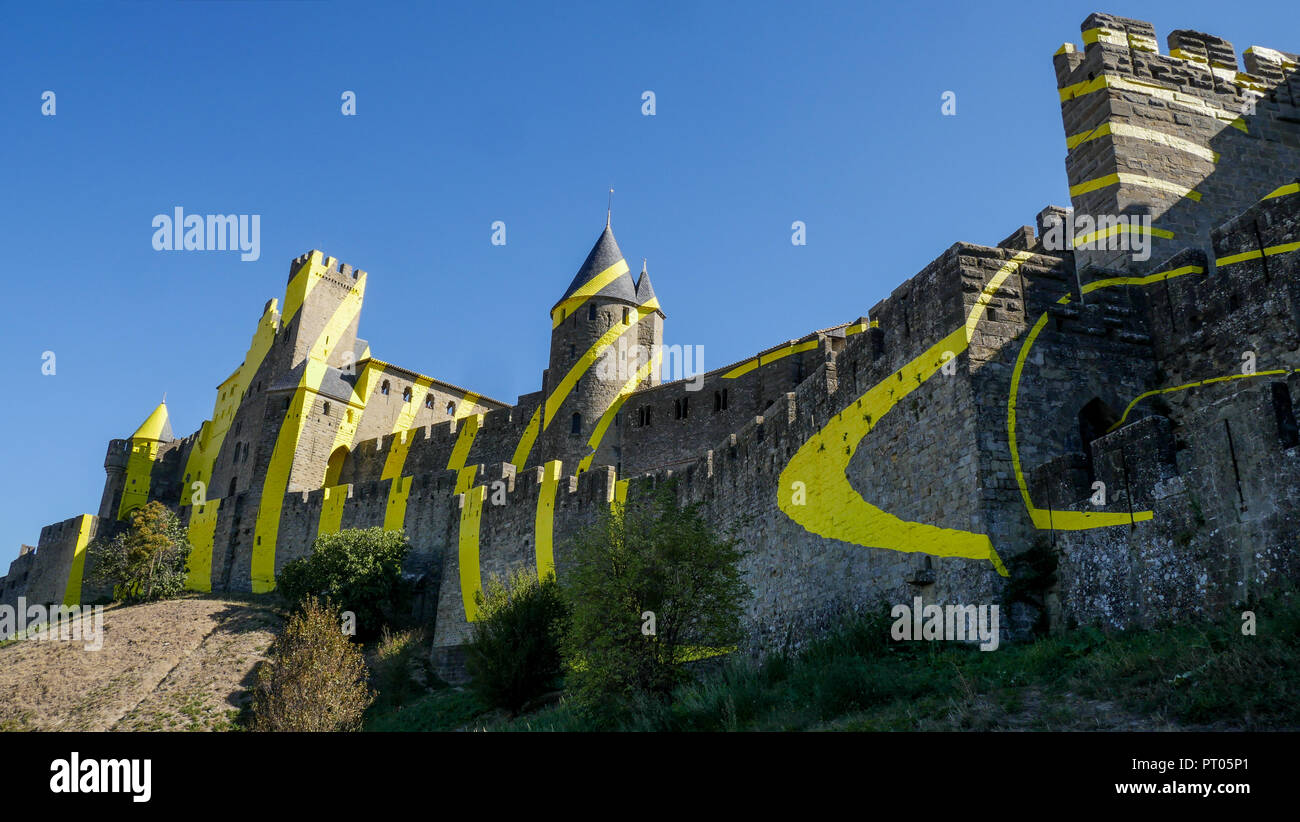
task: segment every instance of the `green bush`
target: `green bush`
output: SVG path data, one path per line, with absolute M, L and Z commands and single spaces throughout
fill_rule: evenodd
M 158 501 L 153 501 L 133 511 L 127 529 L 117 532 L 111 539 L 97 540 L 87 549 L 87 560 L 92 568 L 91 582 L 112 585 L 115 599 L 130 603 L 141 602 L 175 597 L 183 592 L 188 572 L 188 560 L 192 547 L 177 515 Z
M 259 667 L 253 698 L 253 729 L 260 731 L 347 731 L 359 729 L 364 711 L 374 698 L 367 685 L 367 670 L 360 648 L 343 633 L 339 609 L 328 601 L 323 603 L 309 596 L 273 643 L 267 660 Z
M 410 614 L 411 586 L 402 577 L 402 564 L 411 547 L 403 531 L 387 531 L 377 527 L 368 529 L 350 529 L 318 536 L 310 555 L 290 561 L 277 576 L 277 590 L 293 605 L 299 605 L 311 596 L 328 597 L 342 609 L 356 614 L 358 636 L 378 636 L 384 625 L 401 622 Z
M 480 619 L 473 624 L 472 637 L 467 649 L 466 666 L 472 678 L 471 688 L 485 704 L 516 712 L 530 700 L 556 687 L 562 671 L 560 640 L 566 617 L 565 604 L 553 575 L 541 582 L 531 571 L 523 571 L 504 582 L 495 578 L 488 581 L 485 594 L 478 594 Z
M 605 716 L 647 699 L 666 699 L 686 677 L 685 662 L 733 650 L 741 638 L 740 615 L 748 594 L 737 567 L 743 553 L 733 532 L 717 534 L 694 505 L 678 506 L 675 482 L 669 481 L 638 502 L 602 513 L 599 522 L 579 532 L 571 541 L 572 568 L 565 573 L 564 592 L 571 611 L 570 627 L 563 644 L 569 671 L 567 682 L 577 702 L 592 714 Z

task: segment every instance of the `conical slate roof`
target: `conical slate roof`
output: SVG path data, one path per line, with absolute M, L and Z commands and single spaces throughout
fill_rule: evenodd
M 144 439 L 167 442 L 174 439 L 165 403 L 160 403 L 148 417 L 132 435 L 132 439 Z
M 656 296 L 649 276 L 645 262 L 643 260 L 643 267 L 635 286 L 635 293 L 638 303 L 643 305 L 648 303 L 652 300 L 656 300 Z
M 636 290 L 627 265 L 614 237 L 611 228 L 607 225 L 567 289 L 552 309 L 553 313 L 562 306 L 566 306 L 570 312 L 590 298 L 595 297 L 624 300 L 632 303 L 636 303 Z

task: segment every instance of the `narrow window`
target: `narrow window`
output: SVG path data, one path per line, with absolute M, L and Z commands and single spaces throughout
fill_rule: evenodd
M 432 394 L 426 394 L 424 402 L 426 408 L 433 409 L 435 403 L 434 398 Z
M 714 398 L 714 413 L 718 412 L 722 410 L 722 396 L 721 391 L 715 391 Z
M 403 398 L 404 402 L 410 402 L 412 398 L 413 393 L 410 387 L 406 387 L 403 391 Z
M 233 497 L 236 493 L 237 487 L 237 477 L 232 477 L 229 485 L 228 494 L 229 497 Z
M 330 407 L 331 407 L 329 402 L 325 402 L 323 405 L 323 416 L 330 416 Z
M 630 319 L 630 309 L 625 306 L 622 310 L 622 321 L 624 324 L 628 324 Z
M 453 415 L 455 408 L 455 401 L 449 401 L 446 406 L 446 410 L 448 415 Z
M 594 303 L 589 305 L 588 316 L 589 321 L 593 321 L 597 319 L 597 307 Z
M 571 417 L 571 434 L 581 434 L 581 414 L 574 412 Z
M 381 394 L 385 396 L 389 395 L 390 389 L 390 384 L 388 380 L 384 380 L 381 385 Z
M 722 394 L 722 409 L 725 410 L 728 408 L 728 389 L 723 389 Z
M 572 360 L 576 357 L 576 347 L 574 344 L 570 344 L 569 349 L 569 359 Z

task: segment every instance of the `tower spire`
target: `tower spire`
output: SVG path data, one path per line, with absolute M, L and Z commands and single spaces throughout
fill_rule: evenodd
M 608 230 L 611 226 L 612 210 L 612 195 L 614 192 L 613 186 L 609 190 L 607 205 L 607 218 L 606 227 Z

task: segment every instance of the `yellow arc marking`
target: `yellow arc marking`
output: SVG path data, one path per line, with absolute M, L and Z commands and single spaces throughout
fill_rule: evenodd
M 967 321 L 888 378 L 871 387 L 856 402 L 849 405 L 800 447 L 780 475 L 777 506 L 791 519 L 813 534 L 867 547 L 989 560 L 1001 576 L 1008 574 L 987 535 L 904 520 L 867 502 L 848 480 L 846 471 L 858 446 L 875 425 L 908 394 L 938 372 L 949 358 L 966 350 L 987 305 L 1002 283 L 1033 254 L 1020 251 L 989 281 L 969 313 Z M 802 494 L 796 491 L 802 483 Z

